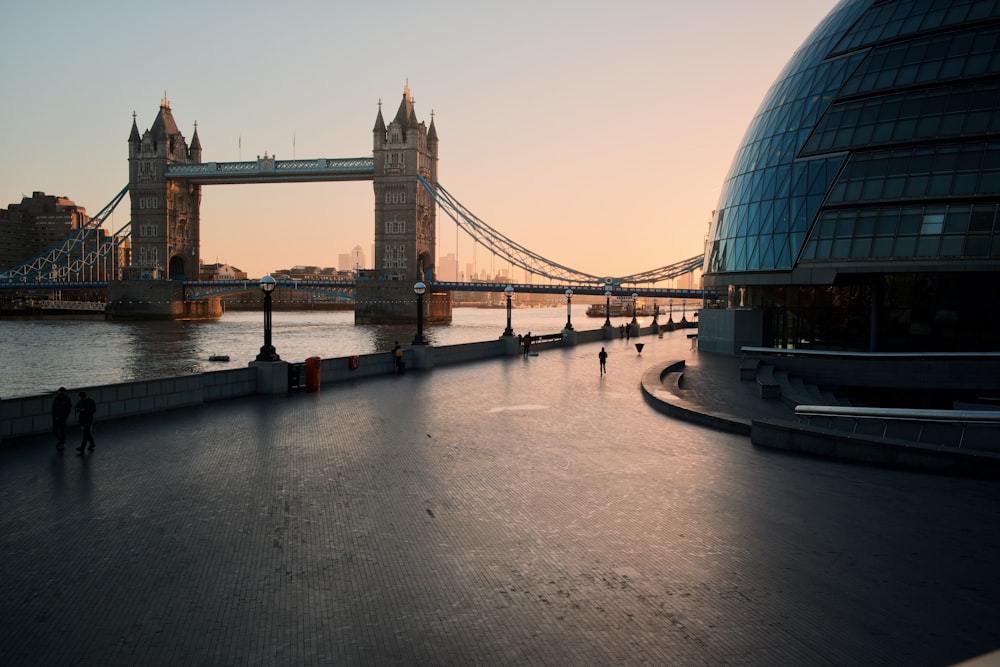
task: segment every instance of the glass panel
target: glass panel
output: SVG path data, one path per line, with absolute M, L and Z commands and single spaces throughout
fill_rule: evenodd
M 990 244 L 990 234 L 970 234 L 967 238 L 965 246 L 964 256 L 971 257 L 984 257 L 988 255 Z
M 970 231 L 991 231 L 993 227 L 993 223 L 995 214 L 995 206 L 974 206 L 972 212 L 970 223 Z
M 881 236 L 893 236 L 895 233 L 896 227 L 898 220 L 898 215 L 894 212 L 883 212 L 878 217 L 876 225 L 876 235 Z
M 963 234 L 968 230 L 970 215 L 970 209 L 967 207 L 953 207 L 948 210 L 943 229 L 944 233 L 949 234 Z
M 894 245 L 893 254 L 894 257 L 913 257 L 915 253 L 916 241 L 917 236 L 903 236 L 901 237 L 897 237 Z
M 866 258 L 870 256 L 873 238 L 869 237 L 857 237 L 854 241 L 851 253 L 851 257 L 860 259 L 861 258 Z
M 923 209 L 915 209 L 909 208 L 901 212 L 898 233 L 901 235 L 918 233 L 922 221 L 923 213 Z
M 927 191 L 927 196 L 942 197 L 951 193 L 952 174 L 947 172 L 946 174 L 938 174 L 931 177 Z
M 832 258 L 839 259 L 849 258 L 852 240 L 849 238 L 845 239 L 841 238 L 834 241 L 832 253 Z
M 829 259 L 832 246 L 832 241 L 828 239 L 824 240 L 820 240 L 817 245 L 816 255 L 816 259 Z
M 871 256 L 876 258 L 885 257 L 890 257 L 893 243 L 893 237 L 880 237 L 875 239 L 872 248 Z
M 874 229 L 876 217 L 875 212 L 866 211 L 861 214 L 857 220 L 855 234 L 867 236 L 874 234 Z
M 975 194 L 978 182 L 978 174 L 972 173 L 961 173 L 956 174 L 952 183 L 951 190 L 948 194 L 954 196 Z
M 919 257 L 934 257 L 938 255 L 938 251 L 940 244 L 940 237 L 919 237 L 916 255 Z
M 920 233 L 925 236 L 929 234 L 940 234 L 942 229 L 944 228 L 944 213 L 925 213 L 923 220 L 920 221 Z
M 901 198 L 903 195 L 905 183 L 905 178 L 899 177 L 894 177 L 886 179 L 881 196 L 885 199 L 894 199 Z
M 956 257 L 961 256 L 964 243 L 966 237 L 959 235 L 943 236 L 940 254 L 944 257 Z

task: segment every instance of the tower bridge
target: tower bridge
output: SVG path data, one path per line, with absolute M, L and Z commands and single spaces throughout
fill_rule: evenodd
M 491 291 L 485 283 L 444 283 L 436 277 L 437 212 L 439 208 L 478 243 L 496 256 L 550 284 L 520 284 L 517 291 L 561 293 L 570 288 L 579 294 L 633 294 L 686 298 L 701 292 L 638 287 L 675 278 L 702 267 L 702 255 L 652 270 L 613 279 L 585 273 L 546 259 L 481 221 L 437 181 L 438 139 L 433 117 L 428 125 L 417 119 L 408 85 L 396 113 L 387 123 L 379 103 L 373 130 L 372 156 L 281 160 L 267 154 L 252 161 L 205 162 L 196 123 L 189 143 L 175 122 L 168 100 L 164 97 L 152 125 L 141 133 L 134 114 L 128 142 L 129 182 L 89 226 L 99 227 L 128 192 L 131 205 L 131 222 L 115 234 L 123 246 L 80 253 L 85 233 L 20 266 L 0 272 L 0 289 L 21 289 L 27 284 L 67 290 L 106 284 L 108 300 L 105 312 L 107 319 L 213 318 L 221 316 L 220 294 L 255 288 L 257 280 L 200 282 L 201 187 L 214 185 L 372 180 L 374 196 L 374 265 L 352 282 L 294 281 L 290 286 L 354 298 L 356 324 L 410 322 L 416 317 L 412 287 L 419 280 L 431 287 L 423 301 L 425 322 L 451 321 L 451 291 Z M 79 265 L 105 258 L 112 252 L 117 263 L 111 281 L 97 283 L 80 278 Z

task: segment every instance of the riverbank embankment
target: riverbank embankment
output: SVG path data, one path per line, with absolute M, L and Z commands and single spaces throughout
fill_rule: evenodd
M 98 405 L 97 421 L 131 417 L 248 396 L 306 390 L 301 381 L 299 364 L 284 361 L 268 362 L 252 361 L 247 367 L 199 373 L 175 377 L 91 386 L 68 387 L 70 395 L 75 397 L 79 391 L 85 391 Z M 412 346 L 404 351 L 404 363 L 408 370 L 418 372 L 445 365 L 471 362 L 519 354 L 519 338 L 511 336 L 488 341 L 442 346 Z M 51 431 L 51 393 L 0 400 L 0 440 L 36 435 Z M 320 359 L 319 386 L 395 373 L 395 359 L 392 351 Z M 572 330 L 544 336 L 545 340 L 532 345 L 532 349 L 545 349 L 601 340 L 612 337 L 615 331 L 603 328 L 581 332 Z M 641 330 L 647 335 L 653 332 L 652 327 Z

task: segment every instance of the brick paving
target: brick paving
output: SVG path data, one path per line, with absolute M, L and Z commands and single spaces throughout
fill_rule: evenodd
M 644 403 L 638 379 L 652 364 L 681 357 L 721 389 L 703 397 L 707 409 L 755 410 L 738 384 L 735 360 L 699 358 L 680 331 L 659 339 L 645 336 L 642 356 L 621 340 L 608 341 L 608 376 L 599 376 L 596 344 L 325 387 L 318 393 L 254 398 L 96 425 L 97 451 L 89 456 L 57 455 L 51 437 L 24 439 L 0 448 L 0 656 L 10 665 L 469 665 L 948 665 L 1000 648 L 1000 484 L 851 465 L 754 449 L 747 439 L 669 419 Z

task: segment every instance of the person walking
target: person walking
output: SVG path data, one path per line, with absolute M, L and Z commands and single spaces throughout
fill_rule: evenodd
M 606 375 L 606 360 L 608 355 L 604 347 L 602 347 L 599 353 L 600 375 Z
M 397 374 L 401 374 L 404 370 L 404 362 L 403 351 L 398 341 L 396 341 L 395 346 L 392 351 L 393 351 L 395 362 L 395 370 Z
M 57 440 L 57 450 L 61 451 L 65 449 L 66 424 L 69 416 L 73 410 L 72 402 L 66 391 L 65 387 L 59 387 L 56 395 L 53 400 L 52 409 L 53 432 Z
M 95 448 L 95 442 L 92 433 L 92 429 L 94 418 L 96 411 L 96 403 L 82 390 L 78 395 L 79 398 L 75 406 L 78 422 L 81 427 L 83 432 L 81 446 L 77 448 L 78 455 L 83 455 L 85 446 L 89 445 L 88 450 L 92 452 Z
M 530 347 L 532 340 L 531 332 L 530 331 L 523 337 L 523 356 L 530 356 Z

